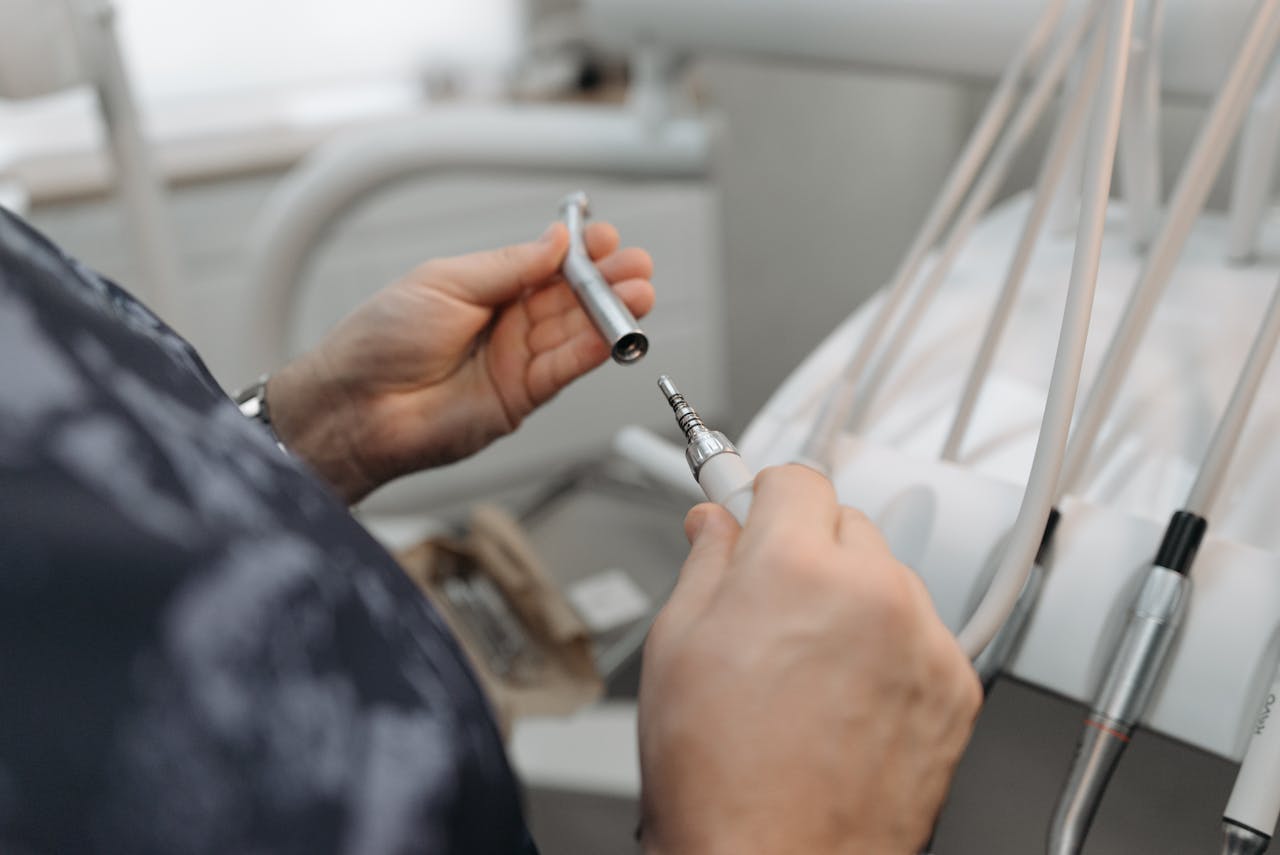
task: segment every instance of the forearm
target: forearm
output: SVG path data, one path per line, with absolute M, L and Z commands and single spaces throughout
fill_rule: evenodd
M 270 406 L 272 426 L 287 450 L 308 464 L 349 504 L 354 504 L 378 486 L 360 455 L 351 416 L 357 405 L 337 384 L 330 381 L 318 354 L 312 353 L 298 358 L 284 366 L 272 375 L 267 386 L 267 399 Z

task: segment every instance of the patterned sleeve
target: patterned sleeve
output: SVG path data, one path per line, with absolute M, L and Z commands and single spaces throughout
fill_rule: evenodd
M 221 393 L 189 346 L 128 295 L 68 259 L 23 224 L 0 211 L 0 853 L 68 853 L 531 853 L 516 787 L 489 709 L 455 642 L 420 594 L 321 482 L 283 453 Z

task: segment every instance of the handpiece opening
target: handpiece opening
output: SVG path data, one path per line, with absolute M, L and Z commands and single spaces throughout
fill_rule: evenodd
M 642 358 L 648 351 L 649 343 L 646 335 L 641 332 L 633 332 L 625 335 L 615 343 L 612 349 L 612 359 L 621 364 L 628 364 L 636 362 Z

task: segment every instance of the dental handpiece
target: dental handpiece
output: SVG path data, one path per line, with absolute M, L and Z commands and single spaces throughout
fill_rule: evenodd
M 1220 493 L 1258 390 L 1280 338 L 1280 285 L 1274 291 L 1246 360 L 1215 431 L 1183 508 L 1172 515 L 1159 550 L 1132 609 L 1117 653 L 1110 665 L 1101 692 L 1089 716 L 1080 747 L 1050 831 L 1049 855 L 1072 855 L 1079 852 L 1110 777 L 1139 719 L 1144 713 L 1180 625 L 1191 588 L 1189 572 L 1207 528 L 1207 516 Z M 1263 851 L 1238 846 L 1249 841 L 1247 830 L 1228 821 L 1228 852 Z M 1249 809 L 1253 798 L 1244 795 L 1237 803 Z M 1264 801 L 1277 795 L 1260 790 Z M 1252 809 L 1245 815 L 1258 822 Z
M 1190 592 L 1189 572 L 1206 529 L 1206 520 L 1197 514 L 1183 510 L 1173 514 L 1156 557 L 1131 608 L 1116 655 L 1111 662 L 1100 691 L 1086 719 L 1073 764 L 1050 826 L 1048 855 L 1075 855 L 1080 852 L 1108 783 L 1140 719 L 1145 712 L 1183 618 Z
M 1280 813 L 1280 718 L 1277 700 L 1280 696 L 1280 671 L 1278 669 L 1260 706 L 1235 784 L 1223 815 L 1225 839 L 1222 855 L 1260 855 L 1267 850 Z
M 745 524 L 753 495 L 754 476 L 733 445 L 722 432 L 709 429 L 667 375 L 662 375 L 657 382 L 672 409 L 678 424 L 687 438 L 686 459 L 693 476 L 709 500 L 725 507 L 740 524 Z
M 1280 670 L 1276 672 L 1259 709 L 1234 787 L 1223 815 L 1225 839 L 1222 855 L 1260 855 L 1267 850 L 1280 813 L 1280 718 L 1277 700 L 1280 696 Z
M 566 197 L 561 204 L 561 215 L 568 229 L 570 240 L 569 249 L 562 264 L 562 272 L 594 326 L 610 347 L 612 359 L 619 364 L 629 364 L 639 361 L 647 352 L 649 345 L 647 336 L 640 328 L 636 319 L 593 264 L 586 247 L 584 232 L 585 222 L 589 214 L 589 199 L 583 191 L 577 191 Z

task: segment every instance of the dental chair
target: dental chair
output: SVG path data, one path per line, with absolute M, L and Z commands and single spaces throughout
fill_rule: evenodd
M 17 100 L 38 98 L 86 85 L 93 91 L 110 153 L 116 192 L 122 204 L 141 277 L 132 284 L 137 295 L 164 317 L 181 327 L 173 292 L 180 278 L 175 239 L 167 212 L 162 181 L 146 138 L 115 30 L 115 11 L 109 0 L 0 0 L 0 98 Z M 4 152 L 0 149 L 0 205 L 8 198 L 13 206 L 26 207 L 28 194 L 15 177 L 5 178 Z
M 685 58 L 722 55 L 813 65 L 992 78 L 1002 69 L 1040 4 L 1008 0 L 955 4 L 895 0 L 770 2 L 589 0 L 586 8 L 600 41 L 634 52 L 640 85 L 627 107 L 596 114 L 576 108 L 523 108 L 486 116 L 428 117 L 399 134 L 353 139 L 303 169 L 268 213 L 257 265 L 267 299 L 256 341 L 282 343 L 305 259 L 337 216 L 369 189 L 423 170 L 487 168 L 550 171 L 578 166 L 605 175 L 686 179 L 710 175 L 713 127 L 702 117 L 672 118 L 672 83 Z M 957 403 L 956 365 L 969 361 L 1029 199 L 1023 194 L 990 211 L 975 231 L 918 334 L 893 363 L 891 390 L 871 408 L 864 431 L 842 438 L 834 478 L 843 500 L 864 508 L 882 526 L 896 554 L 922 574 L 947 625 L 959 628 L 987 587 L 1001 538 L 1018 509 L 1048 379 L 1049 353 L 1073 242 L 1058 235 L 1041 243 L 965 450 L 958 461 L 938 461 L 937 452 Z M 1087 702 L 1113 646 L 1164 514 L 1185 486 L 1247 343 L 1238 330 L 1250 328 L 1280 270 L 1270 259 L 1242 269 L 1224 262 L 1280 239 L 1267 229 L 1256 239 L 1262 203 L 1255 194 L 1232 211 L 1240 239 L 1229 249 L 1227 216 L 1200 217 L 1132 375 L 1114 409 L 1082 490 L 1068 499 L 1056 568 L 1008 671 L 1019 680 L 1068 698 Z M 1280 456 L 1266 443 L 1280 418 L 1280 396 L 1267 389 L 1256 404 L 1229 507 L 1206 544 L 1196 572 L 1197 591 L 1175 658 L 1160 684 L 1144 726 L 1224 759 L 1241 757 L 1256 702 L 1280 658 L 1280 542 L 1265 510 L 1276 506 Z M 511 750 L 516 767 L 530 784 L 631 799 L 638 793 L 633 704 L 615 701 L 567 720 L 522 722 L 516 729 Z M 1230 67 L 1251 3 L 1172 0 L 1148 15 L 1136 91 L 1203 101 L 1213 94 Z M 1149 98 L 1123 138 L 1124 203 L 1110 206 L 1092 327 L 1103 339 L 1115 325 L 1161 206 L 1159 181 L 1130 173 L 1146 162 L 1157 117 Z M 854 312 L 786 381 L 739 438 L 743 455 L 755 468 L 792 459 L 851 348 L 872 324 L 881 296 Z M 618 436 L 617 448 L 665 484 L 697 498 L 678 449 L 634 429 Z M 653 354 L 691 390 L 710 423 L 725 402 L 702 397 L 723 388 L 716 374 L 655 338 Z M 1256 141 L 1240 169 L 1269 172 L 1275 99 L 1272 83 L 1259 91 L 1251 124 Z M 481 139 L 497 130 L 524 128 L 547 146 L 541 151 Z M 1086 351 L 1085 384 L 1097 373 L 1101 351 Z M 655 400 L 648 373 L 630 395 Z M 576 128 L 615 142 L 598 152 Z M 679 138 L 691 144 L 681 154 L 669 147 Z M 564 140 L 578 149 L 562 161 Z M 372 159 L 388 164 L 365 174 Z

